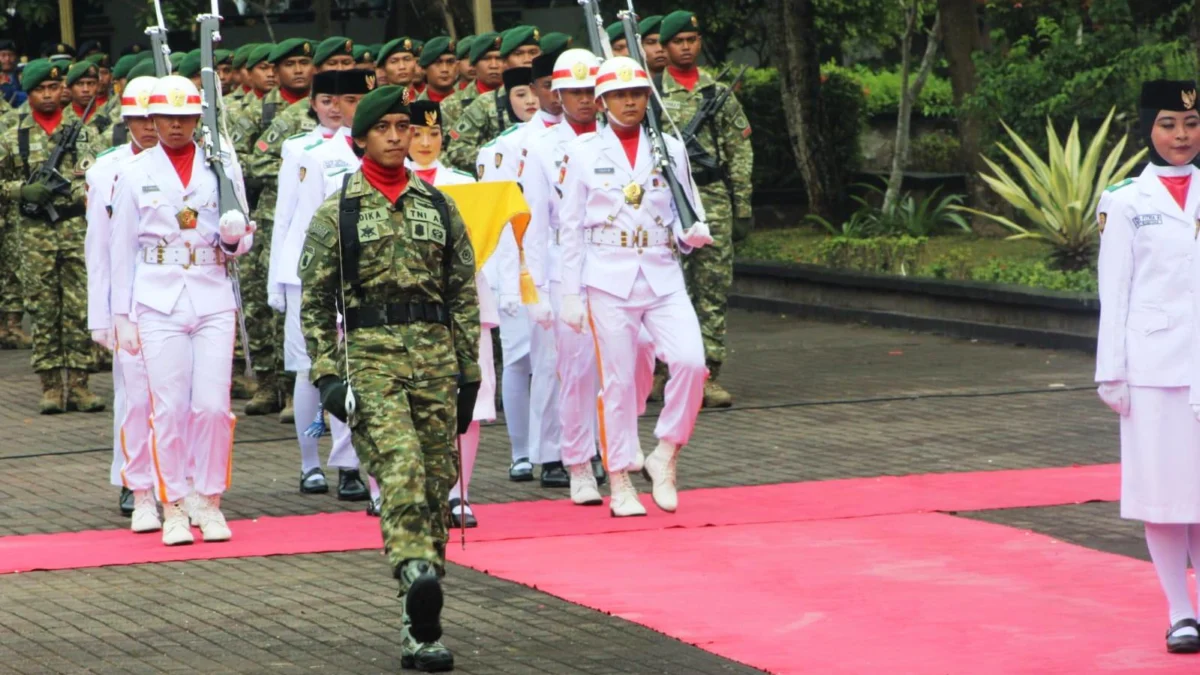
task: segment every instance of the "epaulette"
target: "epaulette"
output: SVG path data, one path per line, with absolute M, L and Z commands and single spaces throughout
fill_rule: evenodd
M 324 143 L 326 139 L 322 138 L 318 138 L 318 139 L 303 148 L 304 151 L 308 151 L 319 146 Z M 291 138 L 307 135 L 302 133 Z
M 1126 178 L 1126 179 L 1111 186 L 1106 188 L 1105 192 L 1114 192 L 1133 183 L 1135 179 L 1131 178 Z
M 119 146 L 113 146 L 103 151 L 96 155 L 97 160 L 117 150 Z
M 452 169 L 452 173 L 454 173 L 466 177 L 470 178 L 475 181 L 475 176 L 467 172 L 456 169 Z
M 498 137 L 506 136 L 516 131 L 521 127 L 517 125 L 509 127 L 499 134 Z
M 285 140 L 292 140 L 303 137 L 307 135 L 307 132 L 301 132 L 292 135 L 286 138 Z

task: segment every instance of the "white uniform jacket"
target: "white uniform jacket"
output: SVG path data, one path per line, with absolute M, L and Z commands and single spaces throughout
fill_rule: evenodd
M 436 171 L 434 175 L 434 181 L 433 185 L 437 187 L 449 185 L 472 184 L 476 182 L 475 178 L 465 172 L 454 169 L 444 164 L 439 160 L 434 163 L 433 167 Z M 417 164 L 408 158 L 405 163 L 407 169 L 415 172 L 422 169 Z
M 326 139 L 332 137 L 335 133 L 324 127 L 319 125 L 310 131 L 294 135 L 285 140 L 281 147 L 281 165 L 277 178 L 278 185 L 273 234 L 270 246 L 268 275 L 267 279 L 268 293 L 283 293 L 282 285 L 272 283 L 277 253 L 280 247 L 277 243 L 282 237 L 274 235 L 281 230 L 286 231 L 297 203 L 297 192 L 302 183 L 300 173 L 300 157 L 303 152 Z
M 189 185 L 184 189 L 170 160 L 160 146 L 131 158 L 117 183 L 113 211 L 113 229 L 111 245 L 112 282 L 112 310 L 114 314 L 129 315 L 138 302 L 162 314 L 170 314 L 185 287 L 197 316 L 201 317 L 237 309 L 232 284 L 223 265 L 197 264 L 189 265 L 149 263 L 142 249 L 157 247 L 185 247 L 195 250 L 220 248 L 217 179 L 205 161 L 202 147 L 196 149 Z M 245 200 L 242 170 L 235 157 L 230 155 L 229 174 L 241 202 Z M 237 248 L 224 254 L 238 257 L 248 251 L 253 243 L 253 235 L 242 238 Z M 195 227 L 184 229 L 180 224 L 189 220 L 184 209 L 195 210 Z
M 127 162 L 134 156 L 133 145 L 129 143 L 113 148 L 100 154 L 93 165 L 86 171 L 87 197 L 87 231 L 85 239 L 85 252 L 88 294 L 88 330 L 106 330 L 112 328 L 110 247 L 112 228 L 111 213 L 117 178 Z
M 559 215 L 561 225 L 563 294 L 579 294 L 582 286 L 598 289 L 621 298 L 628 298 L 640 272 L 644 275 L 655 295 L 660 297 L 685 289 L 684 276 L 675 251 L 683 249 L 677 240 L 682 230 L 668 183 L 652 160 L 650 141 L 641 129 L 635 170 L 631 167 L 621 143 L 610 126 L 596 132 L 582 135 L 567 143 L 559 172 L 559 188 L 562 193 Z M 684 145 L 670 136 L 665 136 L 676 176 L 700 218 L 705 216 L 691 174 Z M 589 243 L 588 239 L 595 236 L 619 242 L 623 235 L 630 242 L 667 237 L 668 244 L 644 247 Z M 639 192 L 640 206 L 635 206 L 626 194 Z
M 569 123 L 563 123 L 538 132 L 528 133 L 523 154 L 527 155 L 522 184 L 526 200 L 531 210 L 531 219 L 525 236 L 524 245 L 526 264 L 535 285 L 544 289 L 552 282 L 562 282 L 561 247 L 559 243 L 559 209 L 560 199 L 558 179 L 566 144 L 578 137 Z
M 1112 186 L 1102 194 L 1097 210 L 1097 220 L 1102 230 L 1098 269 L 1101 312 L 1098 334 L 1096 382 L 1123 381 L 1136 387 L 1177 387 L 1190 385 L 1190 354 L 1193 339 L 1191 267 L 1197 229 L 1197 213 L 1200 208 L 1200 170 L 1190 167 L 1157 167 L 1151 164 L 1137 177 Z M 1181 209 L 1157 175 L 1187 175 L 1192 175 L 1185 208 Z

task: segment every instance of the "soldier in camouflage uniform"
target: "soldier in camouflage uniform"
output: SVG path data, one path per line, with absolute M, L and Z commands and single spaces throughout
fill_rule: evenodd
M 365 155 L 361 169 L 349 175 L 340 194 L 322 204 L 308 229 L 298 271 L 303 288 L 301 313 L 314 382 L 320 390 L 324 410 L 351 423 L 355 449 L 381 487 L 381 524 L 386 551 L 403 599 L 402 666 L 428 672 L 452 669 L 454 656 L 440 643 L 442 596 L 439 576 L 444 574 L 449 519 L 448 492 L 456 479 L 455 436 L 469 428 L 482 375 L 478 364 L 479 322 L 473 249 L 455 205 L 403 166 L 411 136 L 405 89 L 386 85 L 363 97 L 356 112 L 352 132 L 355 144 Z M 345 345 L 339 344 L 338 311 L 345 303 Z
M 236 152 L 241 156 L 245 156 L 249 151 L 249 145 L 255 139 L 251 137 L 258 125 L 262 114 L 261 107 L 263 99 L 275 88 L 277 81 L 275 68 L 268 58 L 275 47 L 274 43 L 259 44 L 248 52 L 246 63 L 247 78 L 246 83 L 250 88 L 240 101 L 236 108 L 230 108 L 227 113 L 229 122 L 231 138 Z M 249 116 L 250 120 L 243 131 L 242 117 Z
M 460 63 L 467 63 L 477 76 L 469 81 L 469 85 L 461 88 L 441 102 L 442 117 L 446 128 L 450 130 L 447 135 L 453 140 L 454 125 L 464 109 L 468 107 L 478 98 L 493 91 L 502 85 L 503 62 L 499 55 L 501 40 L 500 33 L 490 32 L 473 37 L 470 42 L 470 48 L 464 57 L 460 57 Z M 449 162 L 448 152 L 445 160 Z M 474 166 L 469 170 L 474 173 Z M 460 41 L 459 50 L 463 47 Z
M 376 61 L 377 68 L 382 68 L 385 74 L 387 84 L 409 87 L 412 83 L 417 65 L 417 58 L 420 53 L 420 48 L 414 39 L 407 37 L 400 37 L 385 43 L 382 47 Z
M 751 184 L 753 153 L 750 141 L 751 127 L 736 96 L 730 96 L 715 117 L 698 131 L 698 139 L 703 148 L 719 165 L 719 169 L 706 171 L 692 159 L 693 174 L 698 185 L 714 244 L 697 251 L 684 260 L 689 292 L 701 325 L 710 377 L 705 389 L 705 407 L 726 407 L 732 404 L 732 396 L 717 382 L 726 354 L 725 346 L 727 297 L 733 276 L 733 242 L 735 229 L 752 229 Z M 726 88 L 695 66 L 701 47 L 699 22 L 693 13 L 681 10 L 667 15 L 660 24 L 660 39 L 667 52 L 669 63 L 662 75 L 661 93 L 666 111 L 681 129 L 691 120 L 706 98 L 717 96 Z
M 242 103 L 244 98 L 253 91 L 247 66 L 247 61 L 251 52 L 257 47 L 258 43 L 248 43 L 235 50 L 233 59 L 231 63 L 236 74 L 235 78 L 238 84 L 232 91 L 226 92 L 223 99 L 227 115 L 234 115 Z
M 458 71 L 456 52 L 457 43 L 452 37 L 440 36 L 430 40 L 423 45 L 418 64 L 426 71 L 426 88 L 417 96 L 416 100 L 427 100 L 440 103 L 456 92 L 455 83 Z
M 498 136 L 508 126 L 500 112 L 505 107 L 501 102 L 506 100 L 507 93 L 502 87 L 486 95 L 481 95 L 462 111 L 449 134 L 452 141 L 446 157 L 452 166 L 464 171 L 472 172 L 479 149 Z M 518 26 L 505 31 L 501 36 L 501 42 L 498 54 L 503 61 L 505 70 L 518 67 L 530 67 L 533 59 L 542 53 L 538 28 L 531 26 Z
M 25 91 L 30 94 L 32 115 L 22 119 L 17 127 L 5 129 L 0 140 L 0 200 L 23 206 L 17 230 L 20 234 L 22 287 L 27 296 L 33 327 L 32 367 L 40 376 L 44 388 L 39 411 L 48 415 L 74 409 L 86 412 L 102 411 L 105 405 L 88 390 L 88 371 L 95 365 L 87 319 L 86 267 L 84 253 L 86 188 L 84 174 L 94 161 L 98 139 L 95 130 L 85 125 L 80 131 L 75 146 L 68 150 L 57 170 L 70 182 L 64 194 L 41 182 L 25 184 L 32 171 L 45 161 L 68 127 L 60 106 L 64 67 L 41 59 L 27 65 L 22 78 Z M 62 370 L 66 368 L 68 380 L 65 404 Z M 54 208 L 59 219 L 52 220 L 45 207 Z
M 112 124 L 112 120 L 101 112 L 102 106 L 98 92 L 98 67 L 87 61 L 80 61 L 69 69 L 66 79 L 66 86 L 70 93 L 71 103 L 63 112 L 63 123 L 68 124 L 81 118 L 89 105 L 93 106 L 84 124 L 95 132 L 92 142 L 96 145 L 102 145 L 108 138 L 108 132 Z M 108 149 L 105 145 L 99 150 Z
M 474 34 L 458 38 L 455 54 L 458 61 L 458 75 L 456 89 L 459 90 L 465 89 L 474 82 L 476 73 L 475 65 L 470 61 L 470 51 L 475 38 Z

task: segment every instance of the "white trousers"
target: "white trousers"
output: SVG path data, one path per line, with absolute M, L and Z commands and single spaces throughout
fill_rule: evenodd
M 515 316 L 500 311 L 500 333 L 503 361 L 502 398 L 507 429 L 510 439 L 513 460 L 530 457 L 530 449 L 537 446 L 537 438 L 531 438 L 531 422 L 530 405 L 531 383 L 530 334 L 528 314 L 522 305 Z
M 151 450 L 150 421 L 150 393 L 147 382 L 145 365 L 140 355 L 132 355 L 118 349 L 113 359 L 114 409 L 114 439 L 117 453 L 120 459 L 114 484 L 124 486 L 131 490 L 149 490 L 154 488 L 154 471 Z
M 664 395 L 664 405 L 655 429 L 655 437 L 682 446 L 690 440 L 702 401 L 707 371 L 699 324 L 690 300 L 684 290 L 658 297 L 640 272 L 627 300 L 593 288 L 588 288 L 588 305 L 599 356 L 599 371 L 602 384 L 600 431 L 609 471 L 627 471 L 639 449 L 637 421 L 639 406 L 636 378 L 639 334 L 643 327 L 648 331 L 660 356 L 668 365 L 670 376 Z
M 596 365 L 596 344 L 589 324 L 585 322 L 582 333 L 578 333 L 561 321 L 555 321 L 557 383 L 559 387 L 558 408 L 562 441 L 562 460 L 567 467 L 587 462 L 596 454 L 597 438 L 599 382 Z M 655 363 L 654 342 L 644 327 L 639 332 L 634 375 L 638 417 L 645 412 L 647 398 L 653 385 L 653 371 Z M 552 282 L 550 288 L 551 303 L 557 317 L 560 311 L 562 298 L 561 282 Z
M 319 390 L 310 382 L 310 374 L 307 369 L 297 372 L 293 395 L 294 417 L 294 424 L 301 453 L 301 474 L 320 466 L 318 449 L 319 439 L 303 434 L 315 420 L 320 405 Z M 359 461 L 352 442 L 351 431 L 347 424 L 328 414 L 332 440 L 332 446 L 328 460 L 328 466 L 341 469 L 359 469 Z
M 197 493 L 207 496 L 218 495 L 227 490 L 231 479 L 233 434 L 236 418 L 230 411 L 230 370 L 227 365 L 233 358 L 236 319 L 233 311 L 197 316 L 186 288 L 170 314 L 163 314 L 140 304 L 137 309 L 139 336 L 151 397 L 152 454 L 159 500 L 165 503 L 175 502 L 187 496 L 189 459 L 194 459 L 194 488 Z
M 554 326 L 548 329 L 529 319 L 530 339 L 530 362 L 532 373 L 530 389 L 530 419 L 531 435 L 530 460 L 534 464 L 563 461 L 563 429 L 559 412 L 560 400 L 560 385 L 558 380 L 556 339 Z

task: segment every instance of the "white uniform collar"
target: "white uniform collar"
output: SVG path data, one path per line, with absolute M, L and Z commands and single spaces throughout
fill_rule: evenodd
M 563 116 L 561 115 L 553 115 L 544 111 L 544 110 L 539 109 L 533 119 L 540 121 L 544 123 L 555 124 L 562 122 Z
M 1189 175 L 1193 172 L 1193 167 L 1191 164 L 1180 166 L 1162 166 L 1149 164 L 1146 169 L 1154 175 L 1164 177 L 1175 177 Z

